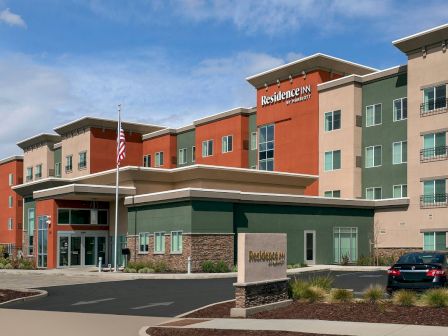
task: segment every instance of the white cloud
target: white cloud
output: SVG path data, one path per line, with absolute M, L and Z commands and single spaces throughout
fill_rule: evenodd
M 42 132 L 49 132 L 56 126 L 86 115 L 110 118 L 115 118 L 117 104 L 122 103 L 124 119 L 176 127 L 191 123 L 195 119 L 227 110 L 239 106 L 252 107 L 255 103 L 255 90 L 244 80 L 248 76 L 282 64 L 287 61 L 287 57 L 277 57 L 262 53 L 242 52 L 226 57 L 205 59 L 196 64 L 191 65 L 179 64 L 177 59 L 170 59 L 163 50 L 156 49 L 137 52 L 133 52 L 134 59 L 127 59 L 122 53 L 107 57 L 100 55 L 94 58 L 84 58 L 67 55 L 51 62 L 52 66 L 40 64 L 35 58 L 23 55 L 3 55 L 0 59 L 0 113 L 2 119 L 0 126 L 0 158 L 20 152 L 14 144 L 18 141 Z
M 27 28 L 27 26 L 25 22 L 20 15 L 11 12 L 9 8 L 6 9 L 0 12 L 0 22 L 3 22 L 11 26 L 15 26 L 23 28 Z

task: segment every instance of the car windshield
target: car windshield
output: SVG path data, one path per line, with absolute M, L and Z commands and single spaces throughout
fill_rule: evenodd
M 399 258 L 398 262 L 396 263 L 401 264 L 422 264 L 439 263 L 443 263 L 444 259 L 444 255 L 443 254 L 431 253 L 409 253 L 411 254 L 406 254 Z

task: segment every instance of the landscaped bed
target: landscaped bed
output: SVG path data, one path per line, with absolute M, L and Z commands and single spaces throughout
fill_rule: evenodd
M 270 311 L 262 312 L 249 317 L 259 319 L 310 319 L 359 322 L 407 324 L 417 325 L 448 326 L 448 289 L 435 289 L 419 295 L 413 292 L 403 291 L 395 293 L 392 299 L 387 299 L 383 287 L 375 286 L 367 288 L 362 299 L 354 299 L 351 291 L 340 289 L 331 289 L 332 282 L 330 278 L 320 277 L 306 281 L 296 280 L 291 282 L 290 291 L 291 296 L 294 300 L 291 305 Z M 230 309 L 235 306 L 235 301 L 220 304 L 203 309 L 186 316 L 188 318 L 230 318 Z
M 37 292 L 23 292 L 14 290 L 4 289 L 0 289 L 0 303 L 1 303 L 16 299 L 21 298 L 32 296 L 38 294 Z
M 182 329 L 166 328 L 153 327 L 153 328 L 148 329 L 147 333 L 151 336 L 329 336 L 331 335 L 315 334 L 294 332 L 276 331 L 254 331 L 232 330 L 223 330 L 205 329 L 183 328 Z

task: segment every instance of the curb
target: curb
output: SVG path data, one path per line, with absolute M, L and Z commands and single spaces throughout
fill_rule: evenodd
M 183 313 L 174 317 L 175 318 L 183 318 L 188 315 L 201 310 L 217 305 L 230 302 L 237 301 L 234 299 L 229 299 L 231 300 L 227 300 L 210 304 L 196 309 L 190 311 L 185 313 Z
M 48 296 L 48 292 L 44 290 L 34 289 L 13 289 L 14 291 L 23 292 L 39 292 L 35 295 L 19 298 L 14 299 L 0 303 L 0 306 L 12 303 L 19 302 L 24 302 L 36 300 Z

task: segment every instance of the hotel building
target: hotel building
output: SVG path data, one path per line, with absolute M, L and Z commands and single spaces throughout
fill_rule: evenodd
M 447 107 L 448 61 L 447 54 L 448 24 L 392 42 L 394 46 L 407 55 L 407 63 L 383 71 L 323 54 L 316 54 L 247 78 L 256 91 L 257 106 L 250 108 L 238 108 L 194 121 L 191 125 L 176 129 L 128 122 L 123 123 L 127 145 L 127 155 L 120 170 L 119 245 L 130 249 L 130 260 L 163 260 L 173 271 L 185 271 L 188 257 L 193 259 L 193 269 L 197 271 L 204 260 L 222 260 L 233 266 L 236 258 L 236 235 L 241 232 L 286 232 L 288 239 L 288 263 L 326 264 L 339 262 L 346 256 L 352 262 L 374 252 L 387 255 L 420 249 L 447 249 L 448 222 L 446 181 L 448 174 L 446 134 L 448 128 Z M 105 264 L 112 262 L 115 201 L 116 121 L 85 117 L 54 129 L 54 133 L 34 136 L 19 143 L 23 156 L 0 161 L 0 189 L 13 197 L 12 211 L 0 217 L 0 244 L 10 244 L 35 259 L 39 267 L 53 268 L 96 265 L 100 256 Z M 119 265 L 125 264 L 125 256 L 119 254 Z M 18 224 L 9 226 L 9 217 Z M 0 207 L 8 205 L 5 198 Z

